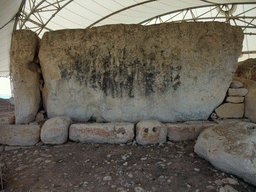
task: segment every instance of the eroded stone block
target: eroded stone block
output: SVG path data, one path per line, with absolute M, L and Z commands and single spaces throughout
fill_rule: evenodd
M 73 141 L 81 142 L 108 143 L 115 143 L 119 144 L 122 143 L 126 143 L 134 139 L 134 124 L 132 123 L 117 122 L 113 123 L 99 123 L 77 124 L 73 124 L 70 126 L 69 133 L 69 139 Z
M 168 135 L 168 139 L 174 141 L 184 141 L 189 140 L 196 139 L 203 130 L 207 128 L 212 127 L 216 125 L 216 123 L 208 121 L 187 121 L 189 122 L 179 123 L 166 123 Z
M 72 122 L 72 121 L 69 117 L 63 116 L 58 116 L 60 117 L 55 117 L 48 120 L 43 124 L 41 131 L 41 140 L 46 144 L 61 144 L 65 143 L 68 139 L 69 129 L 69 127 Z
M 219 169 L 223 171 L 237 176 L 254 185 L 256 185 L 256 160 L 255 156 L 256 152 L 255 144 L 256 138 L 256 124 L 248 122 L 236 121 L 224 121 L 211 128 L 204 130 L 199 136 L 195 146 L 195 152 L 200 156 L 211 162 L 212 165 Z
M 164 124 L 158 121 L 154 120 L 144 120 L 137 123 L 136 128 L 136 142 L 139 144 L 143 145 L 150 144 L 165 143 L 167 139 L 167 126 Z
M 0 125 L 0 142 L 1 144 L 12 145 L 35 145 L 40 139 L 39 140 L 40 134 L 40 126 L 38 125 Z

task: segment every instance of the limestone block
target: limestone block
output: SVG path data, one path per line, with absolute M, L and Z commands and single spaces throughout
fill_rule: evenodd
M 14 112 L 6 112 L 4 113 L 0 113 L 0 124 L 14 124 L 15 122 L 15 117 Z
M 137 123 L 136 128 L 136 142 L 139 144 L 143 145 L 150 144 L 165 143 L 167 139 L 167 126 L 164 124 L 158 121 L 154 120 L 144 120 Z
M 60 117 L 55 117 L 48 120 L 43 124 L 41 131 L 41 140 L 46 144 L 61 144 L 65 143 L 68 139 L 69 129 L 69 127 L 72 122 L 72 121 L 69 117 L 63 116 L 58 116 Z
M 244 115 L 244 105 L 243 103 L 239 104 L 227 103 L 225 103 L 223 104 L 217 108 L 216 107 L 215 111 L 218 117 L 223 118 L 242 118 Z
M 13 81 L 13 86 L 15 105 L 15 117 L 16 124 L 30 123 L 35 120 L 35 117 L 38 111 L 41 99 L 40 97 L 39 82 L 39 74 L 35 71 L 36 65 L 33 61 L 38 48 L 39 40 L 37 34 L 31 31 L 25 30 L 19 30 L 13 32 L 13 38 L 11 50 L 11 77 Z
M 189 140 L 196 139 L 203 130 L 207 128 L 212 127 L 216 125 L 216 123 L 209 121 L 187 121 L 189 122 L 181 123 L 168 123 L 166 124 L 167 128 L 167 131 L 168 139 L 174 141 L 184 141 Z
M 233 103 L 243 103 L 244 101 L 244 97 L 227 97 L 226 100 L 226 102 Z
M 73 141 L 81 142 L 86 143 L 84 142 L 105 143 L 114 143 L 118 144 L 122 143 L 126 143 L 130 141 L 134 138 L 134 124 L 130 123 L 120 122 L 114 122 L 112 123 L 99 123 L 77 124 L 73 124 L 70 126 L 69 135 L 69 139 Z
M 246 95 L 248 92 L 249 91 L 245 88 L 229 88 L 228 91 L 228 95 L 231 96 L 246 96 Z
M 45 33 L 40 43 L 39 57 L 45 84 L 42 90 L 45 108 L 49 118 L 64 115 L 80 121 L 86 121 L 99 118 L 106 122 L 137 122 L 144 119 L 151 120 L 158 120 L 162 122 L 172 122 L 194 120 L 206 120 L 215 108 L 221 104 L 224 99 L 233 74 L 237 67 L 237 60 L 242 48 L 243 34 L 241 28 L 218 22 L 204 23 L 168 23 L 148 26 L 136 25 L 109 25 L 85 29 L 52 31 Z
M 0 142 L 1 144 L 12 145 L 34 145 L 39 141 L 40 133 L 40 126 L 38 125 L 0 125 Z
M 211 128 L 204 130 L 199 136 L 195 146 L 195 152 L 200 156 L 211 162 L 210 163 L 218 169 L 223 171 L 237 176 L 254 185 L 256 185 L 256 157 L 255 159 L 256 150 L 255 146 L 256 140 L 256 124 L 248 122 L 237 121 L 233 122 L 232 121 L 221 123 Z
M 230 84 L 230 88 L 239 88 L 243 87 L 243 83 L 242 83 L 239 81 L 232 81 L 231 86 Z

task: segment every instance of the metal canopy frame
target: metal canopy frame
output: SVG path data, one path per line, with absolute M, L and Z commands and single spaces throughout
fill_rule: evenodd
M 210 4 L 207 6 L 193 7 L 179 10 L 158 15 L 138 23 L 142 25 L 148 25 L 161 23 L 174 22 L 178 23 L 181 22 L 191 22 L 212 21 L 216 21 L 229 23 L 229 24 L 242 27 L 245 35 L 256 35 L 256 16 L 251 13 L 256 10 L 256 3 L 246 3 L 220 4 L 215 4 L 208 1 L 203 1 Z M 69 5 L 73 0 L 54 0 L 50 2 L 47 0 L 23 0 L 23 6 L 20 12 L 16 18 L 16 23 L 13 30 L 22 29 L 29 29 L 35 31 L 39 36 L 44 31 L 51 31 L 52 29 L 47 26 L 55 16 L 57 14 L 63 9 Z M 133 5 L 123 8 L 105 16 L 94 22 L 85 28 L 92 27 L 106 19 L 112 16 L 132 8 L 151 3 L 158 0 L 147 0 L 142 2 L 133 4 Z M 50 17 L 47 18 L 41 15 L 46 12 L 50 12 Z M 246 52 L 245 54 L 256 53 L 256 50 L 251 50 Z M 250 8 L 244 9 L 244 5 L 250 5 Z M 237 12 L 237 7 L 240 7 L 239 12 Z M 200 15 L 196 14 L 200 11 Z M 236 12 L 234 15 L 234 10 Z

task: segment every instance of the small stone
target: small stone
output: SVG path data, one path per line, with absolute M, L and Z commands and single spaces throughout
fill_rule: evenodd
M 196 168 L 193 169 L 197 172 L 200 172 L 200 169 Z
M 192 185 L 186 184 L 188 188 L 191 188 L 191 186 Z
M 212 119 L 217 119 L 218 117 L 216 113 L 214 112 L 213 112 L 210 117 Z
M 144 192 L 146 191 L 142 188 L 140 187 L 136 187 L 134 188 L 135 192 Z
M 40 147 L 45 144 L 41 141 L 36 144 L 37 147 Z
M 142 159 L 141 157 L 141 161 L 147 160 L 147 157 L 143 157 Z
M 133 176 L 133 174 L 129 173 L 128 176 L 130 178 L 134 177 Z
M 111 181 L 112 180 L 111 176 L 105 176 L 103 179 L 103 181 Z
M 126 155 L 123 155 L 122 158 L 123 160 L 127 160 L 127 159 Z
M 229 88 L 228 91 L 228 95 L 231 96 L 246 96 L 248 92 L 249 91 L 245 88 Z
M 243 84 L 239 81 L 234 81 L 230 84 L 230 88 L 239 88 L 243 87 Z
M 9 146 L 5 146 L 4 150 L 5 148 L 5 151 L 16 150 L 17 149 L 21 149 L 21 147 L 15 147 Z
M 238 192 L 238 191 L 234 189 L 234 188 L 229 185 L 225 185 L 225 186 L 220 188 L 219 192 Z
M 243 103 L 244 101 L 244 97 L 227 97 L 226 102 L 233 103 Z
M 16 171 L 20 171 L 26 168 L 27 167 L 29 166 L 27 165 L 20 165 L 19 167 L 14 170 Z
M 45 117 L 44 118 L 44 114 L 43 114 L 39 112 L 38 114 L 37 112 L 36 118 L 36 122 L 38 122 L 43 121 Z
M 126 162 L 122 165 L 127 166 L 129 164 Z

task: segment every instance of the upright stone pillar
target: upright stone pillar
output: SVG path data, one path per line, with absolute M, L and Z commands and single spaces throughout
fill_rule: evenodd
M 39 79 L 40 77 L 36 70 L 38 66 L 33 62 L 34 58 L 38 51 L 39 41 L 37 34 L 31 31 L 26 30 L 13 31 L 13 39 L 11 51 L 11 76 L 13 80 L 14 95 L 15 103 L 15 123 L 18 124 L 28 123 L 34 121 L 39 108 L 41 98 L 40 97 Z

